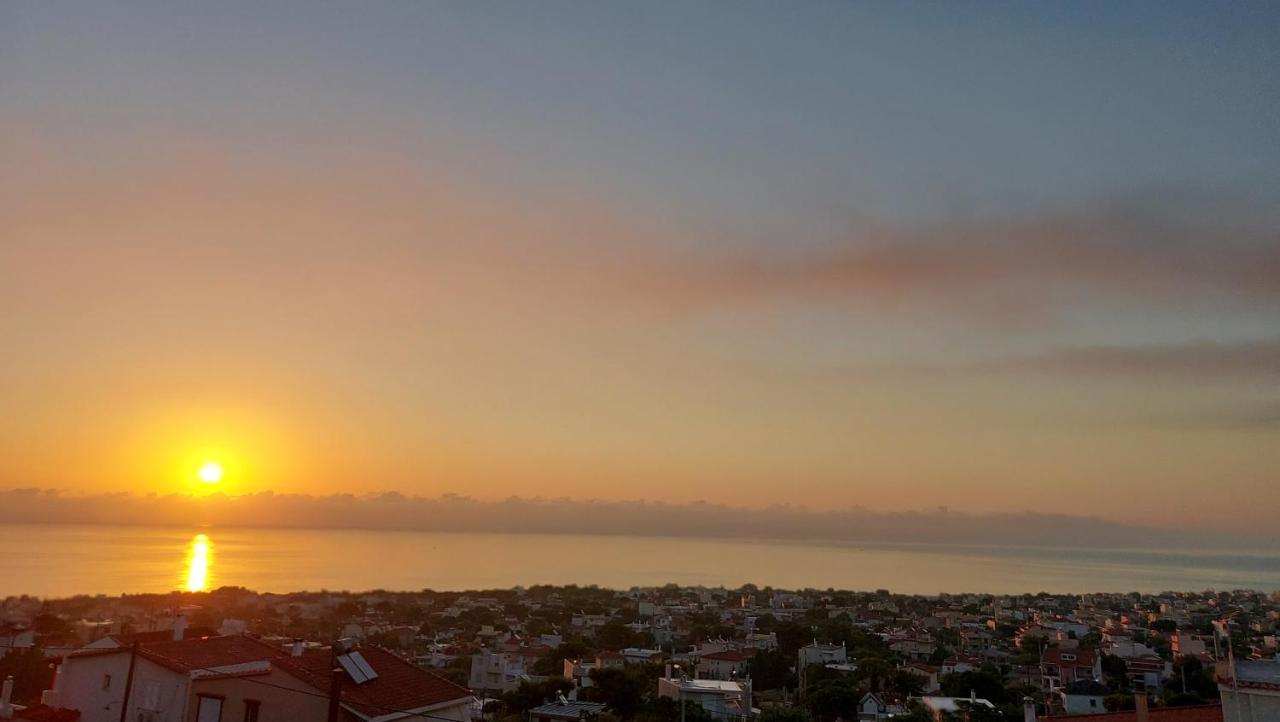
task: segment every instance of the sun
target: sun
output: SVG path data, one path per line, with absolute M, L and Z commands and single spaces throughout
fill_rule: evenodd
M 203 464 L 198 471 L 198 476 L 201 481 L 207 484 L 214 484 L 220 482 L 223 476 L 223 469 L 219 463 L 211 461 Z

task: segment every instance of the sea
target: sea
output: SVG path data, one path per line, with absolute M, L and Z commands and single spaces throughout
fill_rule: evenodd
M 1280 553 L 1232 549 L 1103 549 L 821 542 L 555 534 L 441 533 L 411 531 L 287 530 L 0 524 L 0 598 L 24 594 L 48 598 L 87 594 L 156 593 L 238 586 L 261 592 L 397 590 L 478 590 L 549 584 L 597 585 L 617 589 L 668 584 L 736 587 L 746 583 L 783 589 L 888 590 L 899 593 L 1049 593 L 1190 591 L 1234 589 L 1280 590 Z

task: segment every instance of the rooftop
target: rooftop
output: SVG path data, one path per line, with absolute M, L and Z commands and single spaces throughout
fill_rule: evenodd
M 1221 704 L 1208 704 L 1177 707 L 1150 707 L 1147 714 L 1148 722 L 1223 722 L 1223 712 Z M 1058 715 L 1044 717 L 1045 720 L 1061 721 L 1074 720 L 1093 722 L 1137 722 L 1138 716 L 1135 710 L 1092 714 Z
M 542 705 L 529 710 L 529 715 L 562 719 L 576 720 L 586 715 L 593 715 L 603 712 L 606 707 L 605 703 L 571 700 L 563 700 Z

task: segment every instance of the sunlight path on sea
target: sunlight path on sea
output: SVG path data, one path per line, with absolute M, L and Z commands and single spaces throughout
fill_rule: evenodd
M 0 597 L 24 593 L 45 596 L 206 590 L 229 584 L 261 591 L 336 590 L 462 590 L 540 584 L 591 584 L 619 588 L 669 583 L 736 586 L 747 582 L 784 588 L 888 589 L 901 593 L 1145 591 L 1253 588 L 1268 591 L 1280 589 L 1280 554 L 1216 550 L 1162 551 L 881 544 L 845 544 L 612 536 L 469 534 L 319 530 L 188 529 L 106 526 L 0 525 Z

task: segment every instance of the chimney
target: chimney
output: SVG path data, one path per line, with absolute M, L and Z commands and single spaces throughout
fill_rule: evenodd
M 1036 722 L 1036 707 L 1034 699 L 1029 696 L 1023 697 L 1024 705 L 1024 722 Z
M 668 662 L 665 666 L 664 676 L 667 680 L 672 678 L 672 665 Z
M 187 621 L 184 615 L 179 615 L 174 619 L 173 630 L 173 641 L 180 641 L 184 639 L 187 626 Z
M 60 702 L 60 691 L 62 687 L 63 673 L 63 665 L 59 664 L 55 666 L 54 680 L 51 688 L 47 690 L 43 690 L 41 694 L 41 704 L 51 707 L 58 707 L 62 706 Z
M 291 657 L 300 657 L 303 655 L 304 647 L 304 640 L 295 637 L 292 642 L 291 651 Z
M 1 689 L 0 687 L 0 718 L 9 719 L 13 718 L 14 709 L 10 702 L 12 695 L 14 684 L 13 676 L 7 676 L 4 681 Z
M 1148 709 L 1148 700 L 1146 692 L 1139 692 L 1134 695 L 1136 718 L 1136 722 L 1148 722 L 1149 718 Z

